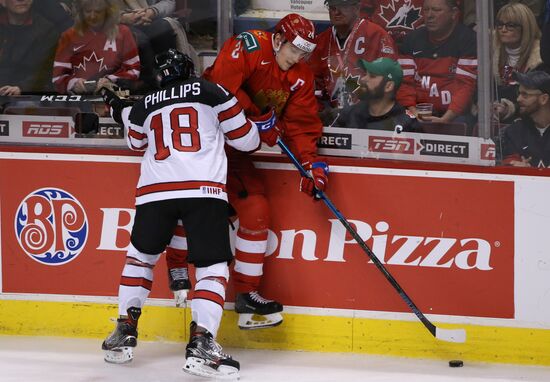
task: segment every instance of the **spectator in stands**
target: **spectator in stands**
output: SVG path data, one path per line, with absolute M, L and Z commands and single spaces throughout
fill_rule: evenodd
M 171 48 L 177 49 L 176 32 L 172 25 L 177 23 L 177 20 L 169 18 L 174 12 L 176 8 L 176 0 L 122 0 L 123 6 L 121 17 L 121 23 L 128 25 L 131 29 L 136 39 L 138 47 L 142 68 L 141 79 L 150 87 L 156 86 L 156 82 L 154 78 L 153 63 L 154 56 L 160 53 L 167 51 Z
M 45 18 L 51 22 L 57 29 L 60 34 L 69 28 L 73 25 L 74 21 L 71 14 L 70 9 L 67 4 L 59 0 L 40 0 L 33 3 L 33 10 L 37 13 L 41 14 Z
M 433 116 L 422 119 L 433 122 L 464 122 L 467 118 L 461 116 L 469 111 L 476 88 L 477 77 L 476 38 L 475 32 L 458 22 L 459 12 L 456 0 L 425 0 L 423 7 L 425 26 L 407 35 L 401 47 L 399 60 L 404 72 L 404 80 L 398 95 L 398 101 L 411 111 L 416 114 L 416 104 L 421 103 L 431 103 L 433 107 Z
M 410 32 L 424 26 L 424 20 L 422 10 L 423 0 L 361 0 L 361 16 L 370 20 L 376 23 L 386 30 L 398 45 L 402 42 L 405 36 Z
M 4 0 L 4 8 L 0 8 L 0 95 L 16 96 L 23 93 L 51 91 L 51 78 L 52 64 L 59 35 L 54 26 L 44 18 L 32 11 L 33 0 Z
M 110 87 L 114 84 L 127 88 L 127 83 L 138 79 L 140 71 L 140 63 L 136 43 L 128 26 L 118 24 L 119 17 L 118 0 L 75 0 L 75 25 L 62 34 L 56 54 L 54 66 L 53 82 L 57 91 L 63 93 L 83 94 L 96 92 L 104 86 Z
M 351 128 L 396 131 L 415 131 L 419 130 L 418 122 L 413 114 L 396 102 L 395 96 L 403 78 L 403 72 L 400 66 L 396 61 L 389 58 L 379 58 L 371 62 L 360 60 L 359 64 L 366 72 L 360 79 L 361 87 L 364 91 L 361 102 L 344 109 L 336 125 Z
M 519 72 L 515 75 L 519 84 L 519 90 L 518 103 L 522 117 L 504 130 L 503 139 L 503 164 L 519 167 L 550 167 L 550 74 L 542 71 L 533 71 L 523 74 Z
M 494 35 L 493 50 L 493 73 L 497 86 L 497 97 L 499 101 L 495 103 L 495 109 L 501 122 L 510 122 L 516 117 L 517 107 L 515 103 L 517 97 L 518 85 L 513 77 L 513 73 L 518 72 L 524 73 L 539 67 L 542 63 L 540 52 L 540 40 L 541 34 L 534 15 L 528 7 L 520 3 L 511 3 L 502 7 L 498 12 L 496 18 L 496 31 Z
M 362 69 L 357 65 L 358 59 L 372 61 L 380 57 L 397 58 L 396 51 L 393 40 L 383 28 L 374 23 L 359 17 L 360 0 L 325 0 L 332 26 L 320 34 L 316 39 L 317 47 L 308 61 L 315 75 L 317 94 L 321 96 L 321 100 L 329 102 L 324 106 L 340 108 L 358 101 L 354 93 L 359 87 L 359 79 L 362 74 Z

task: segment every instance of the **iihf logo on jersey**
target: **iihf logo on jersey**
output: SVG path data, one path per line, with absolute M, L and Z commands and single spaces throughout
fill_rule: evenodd
M 85 245 L 88 234 L 88 220 L 82 205 L 74 196 L 64 190 L 53 188 L 44 188 L 35 191 L 28 195 L 21 203 L 16 213 L 15 224 L 15 231 L 19 244 L 26 254 L 36 261 L 46 265 L 63 265 L 75 259 L 81 252 Z

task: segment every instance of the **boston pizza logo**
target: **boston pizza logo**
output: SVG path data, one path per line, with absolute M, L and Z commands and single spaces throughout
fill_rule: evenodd
M 46 265 L 62 265 L 74 260 L 81 252 L 85 245 L 88 234 L 88 223 L 86 214 L 81 204 L 74 196 L 63 190 L 52 188 L 43 188 L 35 191 L 27 196 L 21 203 L 16 213 L 15 226 L 15 231 L 19 244 L 26 254 L 36 261 Z

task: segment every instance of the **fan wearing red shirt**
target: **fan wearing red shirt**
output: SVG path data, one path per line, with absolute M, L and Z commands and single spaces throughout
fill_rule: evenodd
M 54 64 L 52 80 L 56 90 L 60 93 L 68 93 L 79 94 L 94 93 L 103 87 L 112 84 L 117 84 L 125 80 L 133 81 L 138 79 L 140 72 L 140 63 L 137 46 L 131 31 L 127 26 L 118 24 L 119 17 L 118 3 L 114 0 L 84 0 L 76 3 L 75 25 L 62 34 L 58 45 Z M 91 83 L 91 88 L 86 83 Z
M 328 101 L 331 107 L 340 108 L 356 103 L 358 99 L 356 94 L 359 89 L 359 80 L 364 71 L 358 66 L 358 60 L 373 61 L 380 57 L 387 57 L 397 61 L 397 51 L 393 40 L 387 32 L 380 26 L 359 16 L 360 6 L 360 0 L 325 0 L 332 26 L 318 35 L 316 41 L 317 47 L 308 61 L 315 75 L 317 95 L 324 101 Z

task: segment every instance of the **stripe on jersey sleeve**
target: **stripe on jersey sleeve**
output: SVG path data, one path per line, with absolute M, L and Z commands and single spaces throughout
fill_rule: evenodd
M 253 126 L 250 122 L 251 121 L 246 120 L 245 124 L 240 127 L 229 132 L 225 133 L 225 135 L 228 139 L 233 140 L 241 138 L 247 135 L 250 131 Z
M 144 150 L 148 147 L 148 143 L 147 136 L 148 135 L 140 133 L 132 128 L 130 125 L 128 128 L 128 141 L 129 147 L 133 150 Z
M 227 109 L 219 111 L 218 114 L 218 120 L 222 123 L 233 118 L 239 114 L 242 110 L 242 107 L 237 103 L 236 103 L 232 105 L 227 105 L 229 106 Z M 231 101 L 225 103 L 221 106 L 231 103 Z
M 222 131 L 229 140 L 235 140 L 246 136 L 250 132 L 252 125 L 246 118 L 242 109 L 236 98 L 234 96 L 228 101 L 213 108 L 218 114 L 218 118 L 220 122 L 220 126 Z

